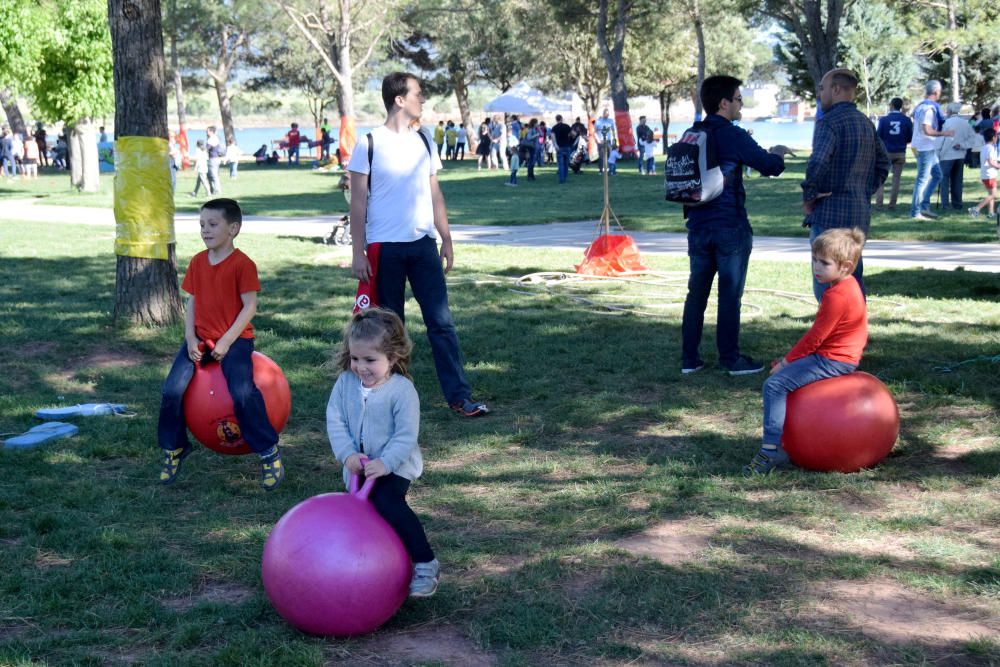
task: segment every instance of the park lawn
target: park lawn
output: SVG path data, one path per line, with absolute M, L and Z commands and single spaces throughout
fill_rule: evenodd
M 558 186 L 554 165 L 539 168 L 536 182 L 527 181 L 525 169 L 521 171 L 518 188 L 505 187 L 507 172 L 476 170 L 474 161 L 466 160 L 457 166 L 450 161 L 440 177 L 452 224 L 514 225 L 599 219 L 603 206 L 602 178 L 591 165 L 578 175 L 571 174 L 567 185 Z M 340 173 L 314 171 L 307 166 L 261 166 L 245 164 L 234 182 L 229 180 L 225 167 L 221 173 L 224 194 L 238 199 L 247 214 L 284 217 L 342 214 L 348 209 L 342 194 L 337 188 Z M 910 160 L 904 173 L 899 204 L 894 212 L 874 211 L 870 235 L 877 239 L 984 242 L 996 242 L 996 221 L 986 216 L 972 220 L 965 210 L 944 212 L 937 221 L 914 221 L 909 218 L 909 196 L 912 191 L 915 163 Z M 787 170 L 781 177 L 768 179 L 754 175 L 746 178 L 748 214 L 757 236 L 809 236 L 802 226 L 800 183 L 804 177 L 805 157 L 789 158 Z M 624 162 L 611 182 L 610 205 L 626 230 L 683 232 L 685 227 L 679 206 L 663 201 L 662 176 L 639 176 L 635 162 Z M 102 175 L 100 193 L 82 194 L 71 191 L 67 174 L 45 173 L 35 182 L 0 182 L 0 204 L 4 198 L 35 196 L 50 204 L 111 207 L 113 202 L 113 176 Z M 207 197 L 191 198 L 187 193 L 194 188 L 194 175 L 190 170 L 179 175 L 176 200 L 177 211 L 194 212 Z M 967 205 L 977 202 L 983 193 L 977 170 L 966 169 L 965 189 Z
M 472 384 L 495 412 L 482 420 L 460 420 L 443 407 L 419 316 L 408 320 L 416 346 L 413 374 L 421 397 L 425 473 L 410 494 L 444 566 L 441 590 L 430 600 L 408 603 L 380 632 L 345 641 L 307 637 L 285 624 L 272 610 L 260 584 L 260 557 L 269 529 L 293 504 L 340 487 L 340 472 L 325 437 L 324 408 L 335 375 L 329 360 L 354 296 L 346 249 L 327 248 L 314 239 L 245 235 L 238 242 L 259 265 L 264 290 L 257 318 L 258 347 L 283 365 L 294 395 L 292 417 L 282 437 L 288 478 L 273 495 L 259 490 L 256 461 L 196 450 L 173 487 L 159 487 L 155 432 L 159 388 L 181 337 L 181 329 L 114 328 L 109 320 L 114 288 L 113 231 L 93 227 L 0 221 L 0 312 L 6 331 L 0 346 L 0 433 L 22 432 L 38 407 L 97 401 L 126 402 L 136 416 L 81 419 L 79 436 L 28 451 L 0 450 L 0 664 L 322 665 L 924 664 L 995 664 L 1000 649 L 1000 385 L 996 382 L 1000 325 L 995 274 L 872 268 L 869 273 L 871 340 L 861 368 L 884 379 L 903 413 L 901 437 L 891 457 L 875 469 L 851 475 L 790 472 L 747 481 L 738 472 L 757 448 L 761 425 L 760 376 L 728 378 L 715 365 L 713 324 L 706 327 L 704 372 L 680 376 L 679 321 L 685 274 L 683 258 L 646 257 L 660 275 L 643 283 L 536 287 L 514 285 L 515 278 L 540 271 L 570 271 L 580 252 L 462 246 L 449 290 Z M 805 264 L 752 262 L 744 311 L 743 346 L 759 358 L 777 357 L 807 328 L 815 309 Z M 202 247 L 195 235 L 181 235 L 177 254 L 185 260 Z

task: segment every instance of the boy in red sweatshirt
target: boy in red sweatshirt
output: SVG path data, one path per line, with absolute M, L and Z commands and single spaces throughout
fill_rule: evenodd
M 781 446 L 788 394 L 804 385 L 853 372 L 859 364 L 868 336 L 865 298 L 857 281 L 852 274 L 861 254 L 865 239 L 860 229 L 834 228 L 819 235 L 812 244 L 812 267 L 817 283 L 830 285 L 823 295 L 815 321 L 810 329 L 785 356 L 775 362 L 762 390 L 764 415 L 763 442 L 761 449 L 743 469 L 745 475 L 765 474 L 788 463 L 790 459 Z

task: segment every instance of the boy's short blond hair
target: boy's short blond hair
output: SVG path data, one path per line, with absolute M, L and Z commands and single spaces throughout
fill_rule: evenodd
M 852 271 L 857 266 L 866 240 L 863 232 L 858 228 L 833 228 L 825 231 L 815 238 L 811 247 L 814 256 L 830 259 L 838 263 L 849 263 Z

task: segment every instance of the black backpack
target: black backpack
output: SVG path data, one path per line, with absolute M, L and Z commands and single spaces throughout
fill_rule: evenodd
M 663 171 L 666 200 L 692 207 L 703 205 L 719 196 L 723 192 L 724 178 L 718 162 L 714 134 L 703 122 L 696 122 L 692 127 L 685 131 L 679 139 L 667 148 Z

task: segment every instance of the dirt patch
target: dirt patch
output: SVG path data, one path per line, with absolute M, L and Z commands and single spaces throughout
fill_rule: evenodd
M 32 358 L 45 355 L 51 352 L 57 348 L 58 344 L 51 341 L 33 341 L 23 344 L 19 349 L 18 355 L 22 358 Z
M 35 562 L 36 567 L 43 569 L 47 569 L 53 567 L 63 567 L 68 566 L 73 562 L 72 559 L 66 558 L 59 556 L 53 552 L 40 550 L 36 553 Z
M 134 350 L 128 349 L 123 350 L 117 349 L 110 349 L 106 350 L 99 350 L 83 357 L 74 363 L 71 372 L 75 373 L 83 369 L 91 369 L 102 370 L 114 368 L 131 368 L 142 364 L 147 360 L 144 356 Z
M 815 592 L 820 599 L 815 608 L 825 616 L 836 616 L 845 620 L 849 626 L 874 639 L 892 643 L 918 643 L 936 645 L 965 641 L 978 637 L 1000 637 L 1000 621 L 991 611 L 957 603 L 943 602 L 931 598 L 928 594 L 907 588 L 896 582 L 882 579 L 871 581 L 838 581 L 825 583 Z
M 174 611 L 187 611 L 202 603 L 216 603 L 230 605 L 243 603 L 254 595 L 254 591 L 244 586 L 225 582 L 210 582 L 205 585 L 200 592 L 190 596 L 161 600 L 161 604 Z
M 692 560 L 709 547 L 709 541 L 715 530 L 711 527 L 693 524 L 689 521 L 675 520 L 661 523 L 633 536 L 616 541 L 613 545 L 638 556 L 646 556 L 665 564 L 675 564 Z
M 478 646 L 454 627 L 445 625 L 434 625 L 397 633 L 380 632 L 358 644 L 358 651 L 351 651 L 351 664 L 368 664 L 389 667 L 398 667 L 424 663 L 428 663 L 459 667 L 491 667 L 497 663 L 496 658 L 480 650 Z M 325 664 L 332 665 L 345 664 L 338 658 Z

